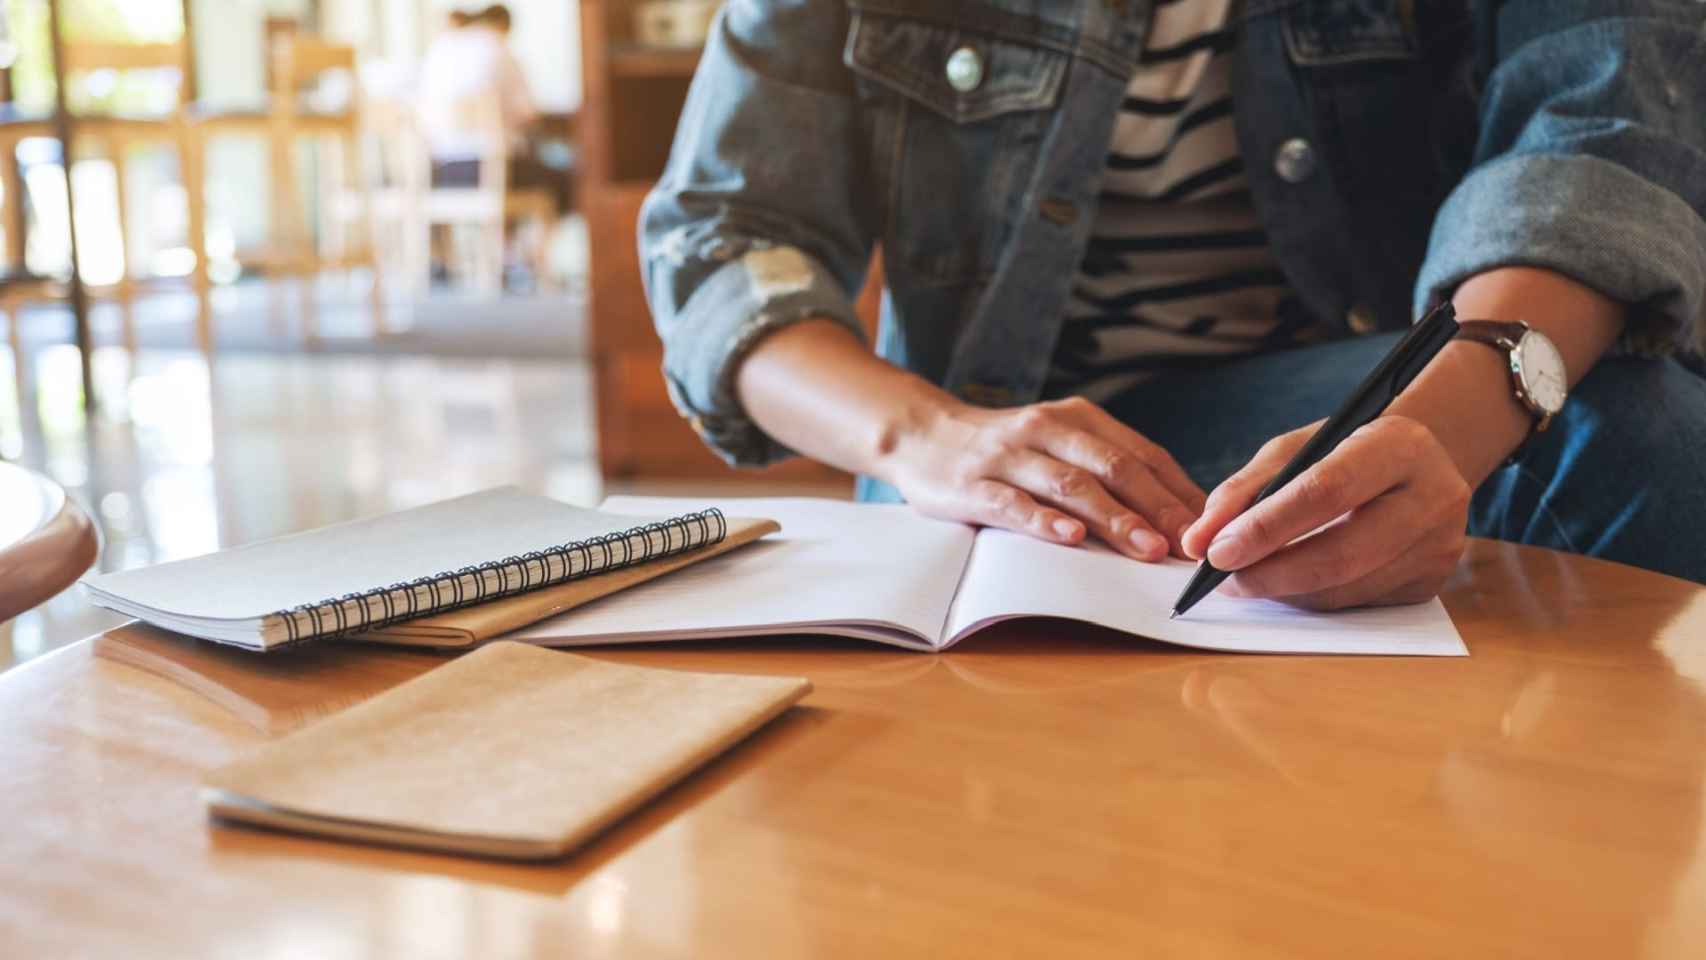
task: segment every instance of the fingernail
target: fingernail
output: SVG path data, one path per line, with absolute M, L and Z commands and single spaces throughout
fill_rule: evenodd
M 1141 552 L 1145 554 L 1165 553 L 1168 549 L 1168 545 L 1163 538 L 1151 531 L 1143 528 L 1139 528 L 1131 531 L 1129 535 L 1130 542 Z
M 1207 552 L 1207 558 L 1214 567 L 1221 570 L 1234 569 L 1242 563 L 1245 544 L 1241 538 L 1223 534 L 1212 542 Z
M 1176 538 L 1182 547 L 1185 539 L 1189 532 L 1195 525 L 1195 520 L 1186 522 L 1179 527 Z
M 1074 539 L 1080 535 L 1082 528 L 1079 523 L 1065 518 L 1060 518 L 1053 521 L 1052 527 L 1056 534 L 1064 539 Z

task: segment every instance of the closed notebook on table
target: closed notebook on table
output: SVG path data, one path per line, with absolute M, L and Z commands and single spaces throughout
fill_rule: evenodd
M 702 546 L 639 563 L 443 613 L 403 620 L 386 626 L 350 634 L 349 639 L 376 643 L 443 648 L 469 647 L 687 567 L 726 554 L 782 529 L 778 522 L 765 518 L 721 517 L 722 538 Z
M 91 601 L 169 630 L 255 650 L 364 633 L 385 641 L 462 647 L 741 545 L 778 528 L 771 521 L 730 519 L 715 509 L 688 509 L 657 517 L 623 516 L 577 507 L 509 488 L 498 488 L 408 510 L 332 526 L 154 566 L 89 577 L 83 583 Z
M 298 732 L 270 742 L 206 777 L 203 795 L 210 813 L 225 820 L 336 838 L 513 859 L 541 859 L 564 855 L 781 713 L 811 689 L 803 678 L 697 673 L 624 666 L 507 641 L 481 648 Z

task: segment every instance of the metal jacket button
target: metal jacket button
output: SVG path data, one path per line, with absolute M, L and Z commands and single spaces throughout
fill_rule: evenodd
M 951 54 L 946 63 L 945 73 L 950 86 L 958 92 L 966 93 L 976 89 L 983 79 L 983 65 L 982 58 L 978 52 L 970 47 L 960 47 Z
M 1275 153 L 1274 168 L 1278 176 L 1288 183 L 1301 183 L 1312 175 L 1316 167 L 1316 158 L 1314 149 L 1307 140 L 1294 137 L 1283 142 Z

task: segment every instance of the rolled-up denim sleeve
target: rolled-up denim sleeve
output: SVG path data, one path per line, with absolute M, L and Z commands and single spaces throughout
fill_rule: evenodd
M 1416 290 L 1418 309 L 1448 297 L 1468 277 L 1501 266 L 1548 267 L 1629 306 L 1629 319 L 1621 349 L 1652 355 L 1706 343 L 1706 6 L 1690 2 L 1513 2 L 1503 4 L 1493 39 L 1494 65 L 1483 94 L 1476 164 L 1440 208 Z
M 736 465 L 761 465 L 791 454 L 747 417 L 732 386 L 737 365 L 760 339 L 780 328 L 808 318 L 826 318 L 865 338 L 851 301 L 863 278 L 872 250 L 871 203 L 861 170 L 857 112 L 850 75 L 841 63 L 840 46 L 847 32 L 845 7 L 834 0 L 740 0 L 719 14 L 690 89 L 665 173 L 642 207 L 639 228 L 640 261 L 653 322 L 664 344 L 664 376 L 673 402 L 711 448 Z

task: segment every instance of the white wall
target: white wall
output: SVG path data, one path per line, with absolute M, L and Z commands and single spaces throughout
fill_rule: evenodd
M 264 19 L 270 16 L 305 17 L 308 7 L 308 0 L 193 0 L 192 14 L 196 33 L 196 50 L 201 98 L 216 104 L 232 104 L 258 100 L 265 94 L 265 69 L 262 57 Z

